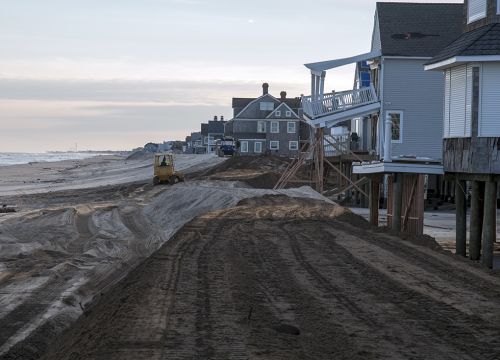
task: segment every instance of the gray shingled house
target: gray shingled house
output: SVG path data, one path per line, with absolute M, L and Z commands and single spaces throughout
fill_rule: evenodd
M 311 124 L 328 128 L 345 124 L 351 128 L 351 119 L 364 122 L 356 127 L 366 150 L 374 150 L 382 159 L 384 155 L 385 131 L 387 120 L 392 123 L 390 154 L 395 157 L 406 156 L 426 157 L 438 160 L 442 159 L 442 123 L 441 116 L 444 102 L 442 74 L 424 71 L 423 65 L 447 45 L 460 35 L 462 27 L 461 15 L 463 10 L 463 4 L 417 3 L 377 3 L 374 21 L 371 52 L 347 58 L 308 64 L 312 77 L 311 97 L 303 97 L 303 109 Z M 324 81 L 327 70 L 350 64 L 367 62 L 371 71 L 371 86 L 357 86 L 354 90 L 330 93 L 324 93 Z
M 426 69 L 443 76 L 444 113 L 439 113 L 444 129 L 443 139 L 444 147 L 444 169 L 448 177 L 455 179 L 456 227 L 456 251 L 458 255 L 466 256 L 467 182 L 471 188 L 470 234 L 468 255 L 473 261 L 481 258 L 482 264 L 491 268 L 493 264 L 493 250 L 496 237 L 496 214 L 498 186 L 500 179 L 500 0 L 466 0 L 463 15 L 463 34 L 443 49 L 431 60 L 426 65 Z
M 257 98 L 233 98 L 232 104 L 234 117 L 226 125 L 226 135 L 234 137 L 240 144 L 239 155 L 271 154 L 281 156 L 292 156 L 298 154 L 302 141 L 309 133 L 307 124 L 301 118 L 300 98 L 286 98 L 286 92 L 282 91 L 279 99 L 268 93 L 269 84 L 264 83 L 262 95 Z
M 216 141 L 224 136 L 226 120 L 225 122 L 222 115 L 219 121 L 217 116 L 214 116 L 214 120 L 211 120 L 206 123 L 201 124 L 201 130 L 202 140 L 203 145 L 206 149 L 206 153 L 211 154 L 215 152 L 216 145 Z

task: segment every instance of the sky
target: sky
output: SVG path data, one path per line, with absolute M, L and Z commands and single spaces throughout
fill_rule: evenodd
M 262 82 L 269 82 L 269 92 L 277 97 L 284 89 L 290 98 L 309 93 L 310 76 L 303 63 L 346 57 L 369 51 L 376 0 L 255 0 L 249 1 L 229 0 L 0 0 L 0 152 L 39 152 L 59 150 L 128 150 L 152 141 L 183 139 L 193 131 L 199 131 L 201 123 L 221 115 L 228 119 L 232 118 L 231 97 L 256 97 L 262 94 Z M 353 88 L 353 67 L 347 66 L 327 73 L 326 89 L 338 91 Z M 463 2 L 459 0 L 449 0 L 444 2 Z M 411 2 L 437 2 L 423 0 Z

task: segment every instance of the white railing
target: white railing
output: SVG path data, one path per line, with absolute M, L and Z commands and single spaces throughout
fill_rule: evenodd
M 334 135 L 336 136 L 328 135 L 324 135 L 325 140 L 324 141 L 324 155 L 328 157 L 331 156 L 338 156 L 343 154 L 347 154 L 351 148 L 350 139 L 350 134 L 346 134 L 342 135 Z M 331 145 L 335 143 L 335 146 Z
M 371 86 L 353 90 L 340 92 L 336 92 L 320 95 L 313 99 L 312 96 L 302 96 L 302 105 L 304 113 L 311 119 L 348 110 L 353 108 L 378 102 L 378 97 L 372 84 Z

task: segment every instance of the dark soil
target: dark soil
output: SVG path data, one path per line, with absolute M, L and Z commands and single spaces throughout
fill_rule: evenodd
M 375 231 L 357 216 L 337 206 L 311 200 L 293 199 L 282 196 L 266 196 L 242 201 L 236 207 L 202 215 L 186 225 L 167 243 L 101 298 L 99 302 L 68 331 L 54 342 L 43 359 L 347 359 L 496 359 L 500 357 L 500 290 L 498 279 L 451 257 L 394 236 Z

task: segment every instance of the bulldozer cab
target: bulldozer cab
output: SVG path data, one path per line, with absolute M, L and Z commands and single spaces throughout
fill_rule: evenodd
M 154 163 L 154 173 L 153 182 L 154 184 L 165 183 L 175 183 L 179 181 L 183 181 L 184 177 L 182 173 L 175 171 L 174 166 L 174 160 L 172 154 L 160 154 L 155 154 Z

